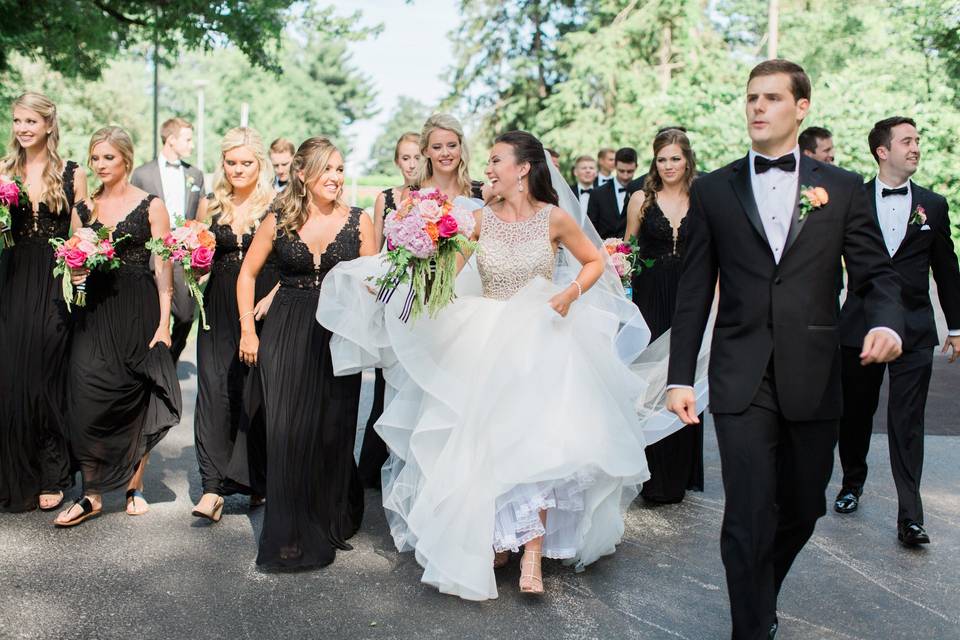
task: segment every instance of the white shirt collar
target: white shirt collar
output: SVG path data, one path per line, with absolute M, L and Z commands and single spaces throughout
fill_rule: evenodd
M 757 156 L 765 158 L 769 160 L 773 160 L 780 156 L 769 156 L 758 152 L 751 148 L 748 155 L 748 159 L 751 175 L 756 176 L 755 167 L 755 159 Z M 795 172 L 799 171 L 800 161 L 800 157 L 799 144 L 793 148 L 792 152 L 796 160 L 796 167 Z
M 158 156 L 158 164 L 160 168 L 168 168 L 173 169 L 173 167 L 168 167 L 167 163 L 170 162 L 161 152 Z M 182 169 L 183 167 L 182 161 L 178 160 L 176 164 L 178 169 Z
M 892 186 L 885 183 L 879 178 L 878 174 L 875 181 L 877 193 L 884 188 L 891 189 L 896 188 L 907 187 L 908 191 L 908 195 L 910 192 L 910 184 L 911 180 L 908 178 L 902 185 Z

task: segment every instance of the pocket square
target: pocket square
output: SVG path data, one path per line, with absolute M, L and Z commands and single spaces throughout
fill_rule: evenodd
M 192 185 L 191 190 L 193 192 L 199 192 L 200 190 L 199 186 L 195 185 Z
M 925 224 L 921 226 L 920 231 L 930 231 L 931 229 L 931 227 L 929 225 Z

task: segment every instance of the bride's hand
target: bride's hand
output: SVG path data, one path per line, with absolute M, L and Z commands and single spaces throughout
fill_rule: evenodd
M 575 298 L 565 291 L 552 296 L 548 303 L 554 311 L 562 317 L 566 317 L 569 311 L 571 305 Z
M 89 269 L 85 268 L 70 268 L 71 276 L 70 276 L 72 284 L 77 285 L 81 284 L 85 282 L 90 273 Z

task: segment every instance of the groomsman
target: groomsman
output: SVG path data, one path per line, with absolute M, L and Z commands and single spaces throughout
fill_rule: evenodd
M 135 169 L 131 177 L 131 184 L 163 200 L 170 216 L 172 226 L 178 216 L 188 220 L 196 218 L 197 208 L 204 193 L 204 177 L 201 170 L 188 164 L 184 159 L 192 154 L 194 146 L 192 124 L 184 119 L 175 117 L 165 121 L 160 128 L 162 147 L 157 158 Z M 195 302 L 185 285 L 182 265 L 174 264 L 174 292 L 172 302 L 171 353 L 176 363 L 185 346 L 193 323 Z
M 807 156 L 819 161 L 829 164 L 834 164 L 834 146 L 831 132 L 823 127 L 812 126 L 803 130 L 799 136 L 799 145 L 802 152 Z
M 811 84 L 805 70 L 790 61 L 776 59 L 763 62 L 751 71 L 746 89 L 745 112 L 751 147 L 746 156 L 697 179 L 691 187 L 686 250 L 671 335 L 667 404 L 687 425 L 699 422 L 693 388 L 698 354 L 719 279 L 719 301 L 709 362 L 709 403 L 715 422 L 726 499 L 720 541 L 730 601 L 734 640 L 772 638 L 777 631 L 776 605 L 781 586 L 793 562 L 825 512 L 825 489 L 831 476 L 842 398 L 835 278 L 843 256 L 849 273 L 849 290 L 866 301 L 862 349 L 857 354 L 858 366 L 894 360 L 900 353 L 903 318 L 897 274 L 891 266 L 859 176 L 801 155 L 797 142 L 798 130 L 810 107 Z
M 601 148 L 597 155 L 597 164 L 598 172 L 593 186 L 602 186 L 608 182 L 613 180 L 615 169 L 615 161 L 616 153 L 614 149 L 610 148 Z
M 275 174 L 274 183 L 274 187 L 277 192 L 283 191 L 289 181 L 290 169 L 293 157 L 296 151 L 293 143 L 282 137 L 276 139 L 271 143 L 269 151 L 270 158 Z
M 628 200 L 627 186 L 634 177 L 637 167 L 637 153 L 633 148 L 625 147 L 615 151 L 615 178 L 594 189 L 589 200 L 587 211 L 587 215 L 602 238 L 623 238 L 626 227 L 626 218 L 625 213 Z
M 960 273 L 949 226 L 948 207 L 945 198 L 912 182 L 920 159 L 920 138 L 912 118 L 891 117 L 876 123 L 868 138 L 870 149 L 879 167 L 878 175 L 866 184 L 868 196 L 894 267 L 902 280 L 902 303 L 905 310 L 903 356 L 889 364 L 890 389 L 887 411 L 887 429 L 891 467 L 898 495 L 898 539 L 907 546 L 928 543 L 919 488 L 924 452 L 924 412 L 932 369 L 933 348 L 939 344 L 929 289 L 929 277 L 932 270 L 949 331 L 942 350 L 952 350 L 951 363 L 960 351 Z M 857 509 L 867 474 L 867 457 L 880 388 L 886 364 L 859 365 L 856 345 L 862 338 L 867 324 L 865 302 L 857 293 L 849 293 L 841 312 L 840 333 L 843 350 L 844 415 L 840 426 L 839 451 L 844 474 L 842 488 L 833 506 L 838 513 L 851 513 Z
M 549 155 L 554 166 L 559 170 L 560 168 L 560 158 L 559 153 L 555 150 L 551 148 L 545 148 L 545 150 Z
M 597 174 L 597 166 L 595 160 L 591 156 L 585 155 L 581 155 L 575 161 L 573 172 L 576 181 L 570 185 L 572 190 L 579 200 L 582 214 L 586 215 L 591 194 L 595 188 L 594 184 Z

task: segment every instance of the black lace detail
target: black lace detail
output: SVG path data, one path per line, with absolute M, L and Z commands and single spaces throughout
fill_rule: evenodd
M 385 206 L 384 209 L 384 217 L 392 211 L 396 211 L 397 207 L 394 197 L 394 191 L 392 187 L 387 189 L 383 190 Z
M 351 208 L 348 220 L 320 257 L 320 262 L 316 265 L 314 256 L 296 231 L 291 235 L 278 228 L 273 249 L 280 273 L 281 288 L 310 289 L 318 289 L 327 273 L 341 261 L 351 260 L 359 256 L 360 243 L 359 226 L 360 215 L 365 215 L 360 208 Z
M 117 224 L 113 232 L 113 238 L 118 239 L 128 235 L 115 243 L 116 254 L 120 259 L 121 267 L 149 268 L 149 263 L 151 252 L 145 247 L 145 243 L 152 237 L 152 232 L 149 217 L 150 204 L 156 196 L 148 195 L 130 212 Z M 84 202 L 80 202 L 76 206 L 78 214 L 83 224 L 95 230 L 105 227 L 98 219 L 91 224 L 92 213 Z
M 252 242 L 253 232 L 244 233 L 239 239 L 230 225 L 219 225 L 219 215 L 211 221 L 210 230 L 216 238 L 216 246 L 214 258 L 211 269 L 212 273 L 227 272 L 238 272 L 243 260 Z
M 69 235 L 70 219 L 70 211 L 73 207 L 75 194 L 74 183 L 74 173 L 78 167 L 77 162 L 67 161 L 63 172 L 64 190 L 69 204 L 67 208 L 52 212 L 44 202 L 38 203 L 36 216 L 29 202 L 24 199 L 25 205 L 11 208 L 11 232 L 16 243 L 31 241 L 45 243 L 52 238 L 65 238 Z
M 655 201 L 646 211 L 641 222 L 638 241 L 642 258 L 651 258 L 660 261 L 673 259 L 680 260 L 684 254 L 687 235 L 687 215 L 681 220 L 675 244 L 673 229 L 668 219 Z

